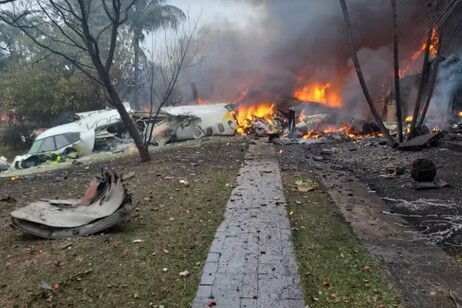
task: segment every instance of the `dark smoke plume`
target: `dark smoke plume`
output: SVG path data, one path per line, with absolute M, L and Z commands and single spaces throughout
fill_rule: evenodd
M 201 43 L 208 54 L 204 63 L 186 72 L 183 79 L 187 87 L 193 79 L 197 84 L 200 95 L 210 99 L 231 101 L 238 99 L 241 103 L 265 101 L 279 103 L 291 97 L 294 90 L 300 83 L 317 82 L 332 83 L 341 93 L 343 104 L 352 115 L 365 116 L 367 112 L 365 101 L 355 74 L 352 69 L 342 14 L 338 0 L 238 0 L 248 2 L 249 9 L 258 11 L 262 17 L 244 29 L 238 29 L 226 23 L 210 25 Z M 383 83 L 389 81 L 392 75 L 392 14 L 389 0 L 350 0 L 348 2 L 360 59 L 372 94 L 376 97 L 381 94 Z M 402 43 L 410 40 L 410 44 L 402 44 L 402 57 L 409 56 L 420 42 L 412 42 L 412 32 L 419 24 L 419 17 L 425 8 L 425 1 L 416 0 L 400 5 L 400 26 Z M 192 92 L 184 88 L 185 93 Z

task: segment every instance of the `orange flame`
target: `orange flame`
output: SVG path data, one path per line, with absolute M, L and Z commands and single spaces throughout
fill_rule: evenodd
M 262 119 L 266 121 L 271 124 L 273 124 L 272 118 L 276 113 L 276 109 L 274 104 L 263 102 L 263 103 L 248 105 L 240 105 L 237 110 L 236 116 L 236 120 L 238 124 L 238 128 L 237 130 L 238 134 L 245 134 L 251 126 L 251 122 L 257 119 Z
M 298 121 L 301 122 L 306 118 L 305 112 L 303 109 L 302 111 L 298 118 Z
M 426 47 L 426 42 L 424 42 L 420 47 L 412 56 L 407 66 L 402 70 L 400 70 L 399 74 L 402 79 L 414 65 L 415 63 L 419 58 L 425 51 Z M 437 28 L 433 26 L 432 32 L 430 48 L 430 56 L 432 57 L 436 57 L 438 51 L 438 47 L 440 39 Z
M 341 107 L 341 99 L 338 93 L 332 88 L 330 83 L 324 83 L 326 84 L 318 83 L 314 83 L 312 84 L 308 84 L 300 88 L 296 89 L 294 93 L 294 97 L 301 101 L 312 102 L 317 102 L 325 104 L 331 107 Z
M 208 101 L 207 100 L 202 98 L 198 98 L 197 101 L 198 104 L 201 105 L 207 105 L 208 103 Z
M 346 125 L 344 125 L 340 127 L 329 127 L 323 130 L 317 131 L 313 130 L 309 131 L 306 135 L 303 136 L 303 139 L 318 139 L 323 136 L 330 135 L 343 132 L 344 134 L 350 138 L 354 139 L 358 139 L 377 136 L 381 136 L 381 134 L 362 134 L 354 132 L 353 132 L 349 126 L 345 124 Z

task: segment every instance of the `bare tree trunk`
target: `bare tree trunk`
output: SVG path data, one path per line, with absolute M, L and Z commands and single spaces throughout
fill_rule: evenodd
M 139 60 L 140 52 L 140 42 L 142 33 L 142 29 L 136 29 L 134 32 L 133 42 L 134 56 L 134 97 L 133 95 L 134 101 L 134 106 L 135 110 L 141 110 L 140 101 L 139 102 L 140 78 Z
M 358 57 L 354 42 L 351 24 L 347 6 L 345 0 L 339 0 L 341 5 L 346 27 L 354 65 L 360 83 L 366 99 L 369 106 L 376 122 L 386 139 L 387 143 L 391 146 L 394 146 L 395 142 L 387 129 L 384 125 L 382 120 L 376 108 L 367 88 L 367 86 L 363 76 Z
M 128 113 L 120 98 L 115 89 L 111 83 L 106 83 L 106 80 L 110 80 L 108 78 L 104 78 L 105 83 L 108 94 L 112 105 L 116 108 L 119 113 L 121 118 L 131 137 L 132 137 L 137 148 L 141 159 L 141 162 L 145 162 L 150 161 L 150 157 L 148 149 L 145 145 L 139 132 L 134 122 Z
M 107 93 L 110 99 L 111 104 L 116 108 L 120 115 L 122 121 L 127 129 L 135 144 L 139 152 L 141 162 L 145 162 L 150 161 L 150 157 L 148 149 L 145 145 L 139 132 L 134 122 L 128 113 L 112 83 L 109 76 L 100 63 L 96 58 L 94 62 L 100 78 L 104 85 Z
M 403 119 L 402 112 L 401 95 L 400 82 L 399 48 L 398 25 L 398 21 L 397 4 L 396 0 L 391 0 L 392 7 L 393 13 L 393 34 L 394 40 L 393 54 L 394 60 L 394 77 L 395 91 L 396 113 L 398 129 L 398 138 L 399 142 L 403 142 Z
M 423 94 L 427 80 L 428 75 L 430 50 L 431 43 L 433 31 L 432 27 L 428 34 L 425 50 L 423 65 L 421 73 L 421 78 L 418 92 L 416 100 L 415 107 L 412 120 L 410 125 L 409 138 L 413 138 L 414 137 L 417 120 L 420 112 Z
M 444 30 L 441 25 L 440 29 L 441 29 L 439 36 L 440 36 L 439 40 L 436 57 L 434 61 L 433 68 L 429 76 L 428 87 L 426 99 L 422 114 L 417 125 L 419 128 L 423 125 L 433 94 L 437 79 L 438 75 L 439 66 L 441 62 L 441 61 L 440 57 L 443 43 L 444 35 Z

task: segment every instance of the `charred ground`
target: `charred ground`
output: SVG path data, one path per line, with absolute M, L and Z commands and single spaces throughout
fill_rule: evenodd
M 387 208 L 383 209 L 385 215 L 398 215 L 403 217 L 407 220 L 418 230 L 427 234 L 432 241 L 447 251 L 460 255 L 462 251 L 462 231 L 460 227 L 460 216 L 462 212 L 462 182 L 460 181 L 462 172 L 462 154 L 457 152 L 438 147 L 429 148 L 418 152 L 409 152 L 394 150 L 386 146 L 379 145 L 379 139 L 354 142 L 347 142 L 290 146 L 281 148 L 283 155 L 281 159 L 281 168 L 298 168 L 313 171 L 324 164 L 338 170 L 351 172 L 362 181 L 367 184 L 371 191 L 376 193 L 386 201 Z M 446 181 L 451 187 L 429 190 L 415 190 L 413 186 L 415 182 L 411 177 L 410 170 L 412 162 L 418 158 L 427 158 L 433 160 L 438 168 L 437 178 Z M 386 167 L 404 168 L 404 174 L 395 176 L 389 176 Z M 349 189 L 346 183 L 344 188 L 338 189 Z

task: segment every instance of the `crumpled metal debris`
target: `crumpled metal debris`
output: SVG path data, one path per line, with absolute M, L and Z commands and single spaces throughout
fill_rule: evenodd
M 44 199 L 32 203 L 11 213 L 13 225 L 24 232 L 32 234 L 36 236 L 50 239 L 65 238 L 90 235 L 106 229 L 124 220 L 128 213 L 135 207 L 131 202 L 131 198 L 124 187 L 121 180 L 117 174 L 106 170 L 100 177 L 93 180 L 88 188 L 84 197 L 79 200 L 48 200 Z
M 307 134 L 308 132 L 312 131 L 316 131 L 320 129 L 321 125 L 329 121 L 331 119 L 330 118 L 328 114 L 313 114 L 315 115 L 310 115 L 304 116 L 302 120 L 296 125 L 296 128 L 299 134 L 299 135 L 303 136 Z
M 213 104 L 211 105 L 195 105 L 185 106 L 165 107 L 161 109 L 155 123 L 153 123 L 153 115 L 148 113 L 138 113 L 134 115 L 134 119 L 139 125 L 143 127 L 143 134 L 148 141 L 152 144 L 159 145 L 164 145 L 170 142 L 182 141 L 202 138 L 206 136 L 234 136 L 237 126 L 233 114 L 235 106 L 231 104 Z

